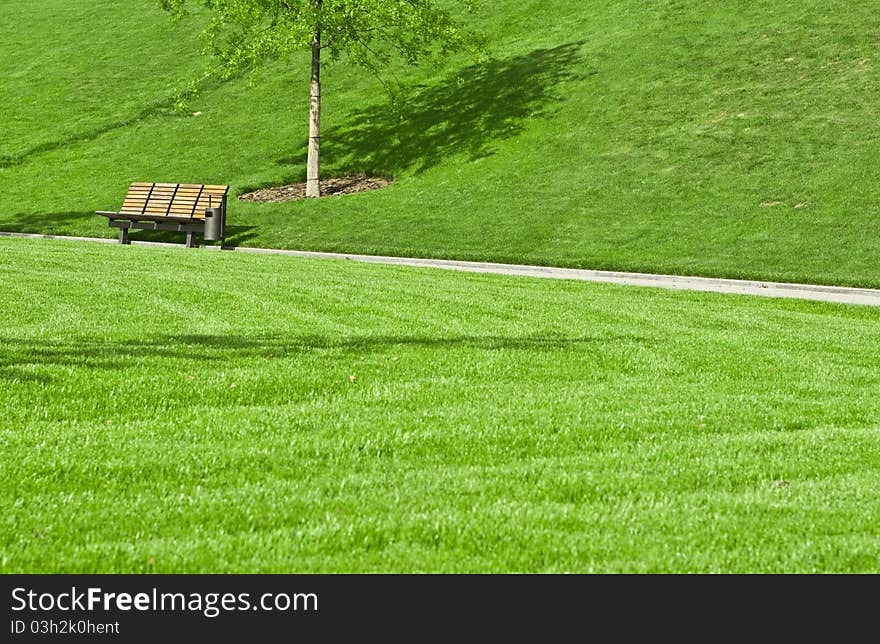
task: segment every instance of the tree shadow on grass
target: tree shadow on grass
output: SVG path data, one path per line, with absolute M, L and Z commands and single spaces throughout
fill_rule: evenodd
M 137 112 L 109 121 L 99 123 L 88 129 L 53 140 L 40 143 L 18 152 L 0 155 L 0 168 L 8 168 L 23 164 L 31 158 L 37 155 L 81 143 L 92 141 L 109 132 L 135 124 L 161 112 L 170 113 L 174 102 L 174 97 L 168 97 L 161 99 L 155 100 L 143 106 Z
M 90 221 L 97 221 L 100 217 L 93 211 L 62 211 L 60 212 L 46 212 L 16 213 L 7 220 L 0 222 L 0 230 L 7 232 L 13 232 L 43 234 L 56 234 L 59 227 L 73 225 L 80 227 Z
M 365 354 L 389 352 L 398 347 L 414 347 L 430 349 L 471 349 L 475 351 L 542 352 L 614 342 L 644 345 L 653 343 L 649 338 L 636 335 L 584 336 L 526 335 L 522 336 L 486 335 L 459 335 L 441 336 L 419 335 L 357 335 L 337 337 L 318 335 L 278 335 L 266 334 L 258 336 L 194 334 L 175 334 L 132 340 L 92 339 L 80 337 L 68 340 L 22 339 L 11 337 L 0 337 L 0 380 L 45 380 L 45 375 L 33 375 L 25 369 L 35 366 L 76 366 L 92 369 L 111 369 L 142 368 L 144 358 L 185 360 L 226 368 L 235 367 L 237 362 L 254 359 L 282 359 L 319 352 L 360 356 Z
M 538 49 L 524 55 L 470 67 L 439 85 L 418 88 L 405 98 L 399 110 L 395 110 L 387 103 L 374 105 L 354 112 L 343 125 L 322 132 L 322 161 L 337 172 L 364 172 L 375 175 L 394 175 L 403 171 L 424 172 L 451 156 L 463 154 L 473 160 L 492 155 L 494 143 L 520 135 L 532 120 L 546 118 L 562 97 L 558 91 L 560 85 L 596 73 L 577 70 L 583 65 L 578 54 L 584 42 L 573 42 L 549 49 Z M 305 139 L 293 157 L 277 160 L 282 165 L 304 166 L 307 144 Z M 291 180 L 301 179 L 301 174 L 291 176 Z

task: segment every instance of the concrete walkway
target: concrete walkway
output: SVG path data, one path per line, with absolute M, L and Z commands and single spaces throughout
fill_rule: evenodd
M 239 252 L 286 255 L 299 257 L 341 260 L 497 274 L 597 282 L 745 295 L 812 300 L 837 303 L 880 306 L 880 289 L 870 289 L 846 287 L 698 277 L 563 268 L 467 261 L 411 258 L 239 247 L 227 249 Z M 0 232 L 0 236 L 86 241 L 117 244 L 117 239 L 77 237 Z M 183 248 L 183 244 L 134 241 L 135 245 Z M 216 246 L 204 246 L 208 250 L 221 250 Z

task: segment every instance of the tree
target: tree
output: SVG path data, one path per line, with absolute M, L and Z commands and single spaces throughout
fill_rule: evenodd
M 209 10 L 211 18 L 202 34 L 210 51 L 219 63 L 220 76 L 225 80 L 241 74 L 258 72 L 268 61 L 286 59 L 295 52 L 304 50 L 311 52 L 310 94 L 306 197 L 320 197 L 320 147 L 321 55 L 326 50 L 333 59 L 345 54 L 353 62 L 377 74 L 399 56 L 406 64 L 414 64 L 431 54 L 445 55 L 460 50 L 482 51 L 482 40 L 455 20 L 446 8 L 456 3 L 473 12 L 477 0 L 160 0 L 160 5 L 177 19 L 185 14 L 187 2 L 201 4 Z

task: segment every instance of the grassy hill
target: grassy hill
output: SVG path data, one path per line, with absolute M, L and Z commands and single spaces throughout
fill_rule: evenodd
M 4 238 L 0 242 L 0 471 L 0 572 L 833 572 L 879 572 L 880 474 L 879 317 L 875 308 L 303 259 L 264 255 Z
M 231 203 L 229 221 L 232 244 L 505 261 L 584 267 L 880 286 L 880 167 L 876 162 L 880 133 L 880 29 L 871 3 L 748 1 L 572 2 L 568 0 L 505 0 L 486 4 L 474 26 L 488 34 L 493 61 L 474 69 L 464 59 L 400 73 L 412 94 L 400 115 L 390 113 L 377 81 L 339 62 L 325 69 L 324 158 L 326 174 L 363 171 L 392 175 L 396 183 L 378 192 L 283 204 Z M 180 116 L 170 108 L 173 91 L 207 63 L 199 54 L 198 17 L 173 27 L 154 4 L 8 0 L 0 5 L 0 76 L 5 81 L 0 111 L 0 230 L 111 236 L 105 221 L 92 211 L 117 207 L 130 180 L 229 182 L 235 195 L 253 187 L 304 178 L 306 107 L 305 60 L 272 70 L 255 89 L 241 81 L 208 87 L 191 108 L 199 115 Z

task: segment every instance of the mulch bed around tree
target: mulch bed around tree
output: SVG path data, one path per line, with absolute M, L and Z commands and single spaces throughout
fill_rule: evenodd
M 392 183 L 392 179 L 384 177 L 376 177 L 363 174 L 352 174 L 343 176 L 322 179 L 320 183 L 321 197 L 357 193 L 382 188 Z M 238 195 L 239 200 L 259 202 L 282 202 L 305 198 L 305 189 L 305 182 L 280 186 L 273 186 Z

